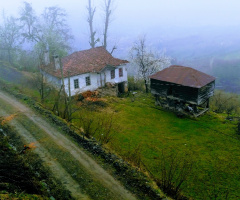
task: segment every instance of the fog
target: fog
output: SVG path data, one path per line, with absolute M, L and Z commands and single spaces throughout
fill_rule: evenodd
M 142 34 L 146 34 L 150 40 L 153 37 L 159 41 L 188 36 L 194 34 L 201 34 L 204 29 L 208 29 L 210 33 L 215 34 L 214 29 L 218 28 L 218 30 L 222 29 L 222 31 L 234 27 L 240 27 L 240 14 L 239 12 L 240 2 L 236 0 L 203 0 L 199 1 L 185 0 L 152 0 L 148 1 L 138 0 L 115 0 L 115 9 L 113 13 L 113 19 L 110 26 L 110 37 L 120 42 L 123 39 L 127 37 L 136 38 Z M 82 49 L 87 48 L 88 32 L 88 27 L 86 22 L 87 14 L 86 8 L 87 0 L 77 1 L 79 0 L 43 0 L 39 1 L 35 0 L 26 0 L 31 3 L 36 12 L 40 14 L 45 7 L 54 6 L 58 5 L 66 10 L 68 14 L 69 23 L 71 27 L 77 42 L 76 49 Z M 23 1 L 15 0 L 1 0 L 0 8 L 8 15 L 12 15 L 17 16 L 20 8 L 23 5 Z M 94 3 L 97 7 L 95 23 L 97 29 L 101 34 L 102 26 L 100 24 L 103 20 L 100 5 L 103 0 L 95 0 Z
M 164 49 L 167 55 L 171 57 L 173 63 L 178 64 L 187 65 L 215 75 L 215 61 L 221 59 L 229 61 L 234 60 L 234 63 L 238 63 L 236 60 L 240 59 L 240 41 L 239 37 L 240 33 L 240 2 L 236 0 L 203 0 L 199 1 L 185 0 L 152 0 L 148 1 L 138 0 L 115 0 L 115 4 L 111 23 L 109 29 L 109 49 L 116 44 L 117 48 L 113 55 L 127 59 L 129 50 L 134 42 L 142 35 L 146 35 L 148 45 L 158 49 Z M 35 0 L 26 0 L 31 3 L 35 11 L 40 14 L 45 7 L 54 6 L 58 6 L 64 8 L 68 14 L 68 22 L 75 39 L 73 45 L 73 50 L 81 50 L 90 48 L 89 43 L 89 28 L 87 22 L 87 0 L 43 0 L 39 1 Z M 1 0 L 0 8 L 8 15 L 18 16 L 20 7 L 23 6 L 23 1 L 15 0 Z M 101 6 L 102 0 L 95 0 L 93 4 L 97 7 L 94 26 L 96 28 L 98 36 L 102 38 L 103 22 L 103 14 L 101 10 Z M 240 77 L 240 69 L 238 68 L 237 72 Z

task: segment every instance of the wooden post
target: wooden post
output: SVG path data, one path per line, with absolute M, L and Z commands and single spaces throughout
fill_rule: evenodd
M 209 104 L 210 100 L 209 98 L 207 101 L 207 103 L 206 107 L 209 108 Z

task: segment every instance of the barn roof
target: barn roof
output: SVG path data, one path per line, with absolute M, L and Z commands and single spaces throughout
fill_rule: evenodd
M 63 77 L 67 77 L 69 72 L 69 76 L 73 76 L 86 73 L 95 72 L 99 72 L 108 66 L 115 67 L 119 66 L 120 65 L 128 63 L 128 61 L 115 58 L 103 47 L 95 47 L 97 48 L 93 48 L 86 50 L 75 52 L 70 55 L 63 58 L 62 57 L 63 73 Z M 42 69 L 52 75 L 57 77 L 61 77 L 61 73 L 60 69 L 56 71 L 53 63 L 50 64 L 42 67 Z
M 185 86 L 197 88 L 200 88 L 215 80 L 215 77 L 209 75 L 189 67 L 181 66 L 177 65 L 173 65 L 169 67 L 162 70 L 151 76 L 149 78 L 172 83 L 173 83 Z

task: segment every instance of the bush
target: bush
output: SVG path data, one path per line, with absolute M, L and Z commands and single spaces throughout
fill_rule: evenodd
M 185 183 L 187 180 L 192 174 L 192 173 L 194 166 L 194 161 L 193 156 L 191 153 L 187 152 L 181 153 L 181 154 L 177 152 L 172 150 L 170 153 L 166 153 L 169 152 L 163 150 L 161 156 L 160 154 L 159 163 L 159 167 L 157 170 L 160 176 L 161 177 L 156 180 L 158 186 L 166 193 L 171 196 L 175 199 L 186 199 L 181 195 L 181 191 L 186 185 Z
M 145 88 L 144 81 L 143 79 L 138 79 L 132 76 L 128 77 L 128 87 L 129 91 L 136 91 L 136 90 L 145 92 Z
M 237 115 L 240 114 L 240 99 L 239 95 L 231 93 L 227 93 L 223 91 L 216 91 L 214 96 L 212 98 L 210 102 L 210 106 L 212 110 L 218 113 L 222 113 L 235 114 Z
M 138 144 L 135 148 L 131 149 L 129 148 L 126 153 L 125 153 L 123 157 L 130 163 L 137 167 L 141 169 L 142 167 L 142 145 L 140 144 Z
M 106 144 L 113 140 L 114 136 L 116 132 L 117 128 L 113 114 L 107 114 L 96 116 L 91 111 L 87 110 L 89 111 L 79 115 L 79 121 L 84 133 L 87 138 L 95 137 L 95 134 L 100 143 Z

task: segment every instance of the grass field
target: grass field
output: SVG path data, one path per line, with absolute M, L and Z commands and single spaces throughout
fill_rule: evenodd
M 133 162 L 137 167 L 136 158 L 139 158 L 144 166 L 140 165 L 141 168 L 147 168 L 146 172 L 151 175 L 156 179 L 161 179 L 161 166 L 162 154 L 169 158 L 172 153 L 177 156 L 180 163 L 183 156 L 187 156 L 190 161 L 194 163 L 192 172 L 186 181 L 182 184 L 182 193 L 188 197 L 195 199 L 240 199 L 240 169 L 239 164 L 240 154 L 239 150 L 240 144 L 239 138 L 236 134 L 236 121 L 231 121 L 225 120 L 226 114 L 218 114 L 210 112 L 196 119 L 186 118 L 177 118 L 174 113 L 155 108 L 154 100 L 152 96 L 139 92 L 133 97 L 126 97 L 122 98 L 110 97 L 104 98 L 105 106 L 98 106 L 82 109 L 73 115 L 77 118 L 72 121 L 76 125 L 82 126 L 79 115 L 86 116 L 93 116 L 94 119 L 107 118 L 112 115 L 114 120 L 114 127 L 116 130 L 113 139 L 107 145 L 112 151 L 126 159 Z M 20 90 L 30 96 L 34 96 L 34 100 L 39 100 L 38 94 L 35 90 L 29 89 Z M 52 108 L 52 101 L 49 97 L 43 105 L 48 108 Z M 93 136 L 98 139 L 102 134 Z
M 118 128 L 113 139 L 108 145 L 111 149 L 124 158 L 128 158 L 132 151 L 140 155 L 133 155 L 133 157 L 140 156 L 141 160 L 155 178 L 160 178 L 160 169 L 162 152 L 167 155 L 173 152 L 177 155 L 189 155 L 194 164 L 193 171 L 187 181 L 182 186 L 183 192 L 186 196 L 198 199 L 211 199 L 216 195 L 220 196 L 216 199 L 222 199 L 226 194 L 231 199 L 235 199 L 240 196 L 240 191 L 236 188 L 240 188 L 240 174 L 239 165 L 240 151 L 239 153 L 240 142 L 236 134 L 236 122 L 232 122 L 225 120 L 226 116 L 211 112 L 197 119 L 186 118 L 177 118 L 175 114 L 171 112 L 160 110 L 155 108 L 154 101 L 151 95 L 140 93 L 136 95 L 134 102 L 131 97 L 121 98 L 108 97 L 106 101 L 108 106 L 92 113 L 92 115 L 100 116 L 112 112 Z M 75 120 L 76 124 L 80 120 Z

